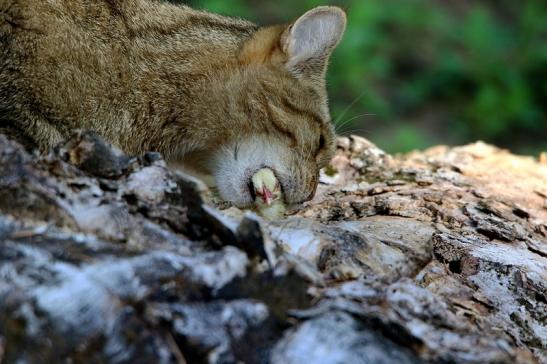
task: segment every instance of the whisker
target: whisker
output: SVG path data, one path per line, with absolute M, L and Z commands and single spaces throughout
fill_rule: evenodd
M 337 132 L 343 128 L 343 127 L 348 125 L 349 124 L 354 120 L 364 116 L 374 116 L 377 114 L 369 113 L 364 113 L 359 115 L 358 115 L 351 118 L 347 120 L 342 123 L 335 125 L 335 129 Z
M 358 101 L 366 94 L 367 90 L 365 90 L 354 99 L 342 112 L 336 119 L 334 123 L 337 124 L 345 115 L 355 104 Z
M 361 132 L 364 134 L 370 134 L 372 131 L 370 129 L 360 128 L 355 128 L 353 129 L 345 130 L 338 133 L 336 134 L 339 136 L 348 136 L 354 134 L 358 133 L 356 132 Z

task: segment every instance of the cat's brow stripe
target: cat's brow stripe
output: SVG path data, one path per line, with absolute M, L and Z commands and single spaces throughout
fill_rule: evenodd
M 283 95 L 281 98 L 282 105 L 285 111 L 289 110 L 293 114 L 300 115 L 304 115 L 313 120 L 320 125 L 323 125 L 323 120 L 320 116 L 309 110 L 301 109 L 294 105 L 287 96 Z M 268 93 L 272 95 L 276 95 L 276 91 L 272 89 L 266 84 L 263 82 L 259 83 L 263 89 Z
M 285 108 L 285 111 L 290 110 L 294 114 L 307 116 L 309 119 L 313 119 L 315 123 L 319 124 L 320 131 L 320 135 L 324 135 L 324 127 L 325 123 L 323 122 L 322 118 L 317 115 L 311 111 L 304 110 L 300 109 L 290 102 L 289 98 L 284 97 L 282 100 L 282 103 Z M 314 154 L 314 158 L 318 156 L 324 148 L 317 148 Z
M 274 127 L 275 128 L 280 132 L 286 136 L 291 140 L 291 146 L 294 147 L 298 144 L 297 138 L 295 137 L 294 133 L 289 130 L 280 124 L 279 121 L 272 110 L 271 105 L 265 100 L 261 100 L 261 102 L 265 108 L 267 112 L 269 120 L 271 121 Z
M 304 115 L 313 120 L 318 124 L 322 126 L 323 122 L 322 118 L 313 112 L 309 110 L 304 110 L 299 108 L 292 103 L 288 98 L 284 97 L 282 100 L 282 105 L 284 106 L 285 110 L 290 110 L 292 114 Z

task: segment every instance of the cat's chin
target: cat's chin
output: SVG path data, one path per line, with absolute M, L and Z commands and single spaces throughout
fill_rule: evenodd
M 192 178 L 200 190 L 204 191 L 208 189 L 218 191 L 221 198 L 239 208 L 247 208 L 252 206 L 253 200 L 253 196 L 249 186 L 250 180 L 253 173 L 249 172 L 240 178 L 233 174 L 223 175 L 214 175 L 200 171 L 188 164 L 181 161 L 168 163 L 171 169 L 180 171 Z

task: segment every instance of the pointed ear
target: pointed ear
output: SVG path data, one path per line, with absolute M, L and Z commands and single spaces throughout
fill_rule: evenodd
M 308 11 L 285 30 L 281 37 L 281 47 L 286 56 L 286 62 L 285 67 L 294 75 L 298 77 L 310 74 L 316 74 L 323 75 L 325 71 L 330 56 L 342 37 L 346 26 L 346 15 L 344 11 L 337 7 L 325 6 L 321 6 Z

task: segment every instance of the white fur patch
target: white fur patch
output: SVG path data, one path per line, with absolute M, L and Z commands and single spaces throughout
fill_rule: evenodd
M 217 152 L 213 158 L 213 166 L 214 176 L 218 190 L 222 198 L 232 202 L 238 206 L 249 206 L 253 201 L 249 188 L 250 181 L 254 173 L 260 169 L 266 167 L 272 169 L 283 185 L 283 177 L 289 176 L 289 169 L 285 166 L 290 166 L 290 157 L 288 153 L 287 146 L 279 142 L 266 137 L 254 137 L 251 139 L 241 141 L 236 144 L 230 144 L 223 147 Z

